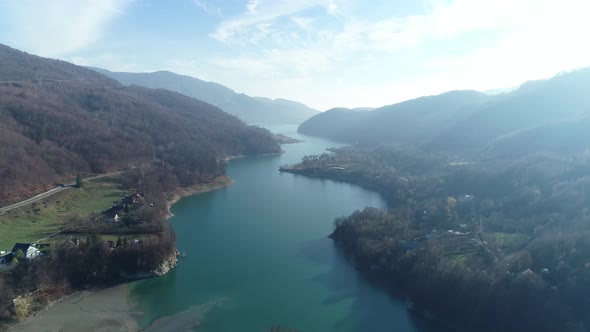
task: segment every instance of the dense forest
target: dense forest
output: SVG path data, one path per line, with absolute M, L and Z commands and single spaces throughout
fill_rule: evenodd
M 298 130 L 304 134 L 329 138 L 362 146 L 374 146 L 385 144 L 400 146 L 416 146 L 431 152 L 444 150 L 453 153 L 481 153 L 503 157 L 514 157 L 524 153 L 559 152 L 565 149 L 571 152 L 583 151 L 589 147 L 590 131 L 585 130 L 590 121 L 589 113 L 590 109 L 590 68 L 567 72 L 546 80 L 527 82 L 515 91 L 492 96 L 473 91 L 454 91 L 435 96 L 423 97 L 380 108 L 369 112 L 337 109 L 320 114 L 301 124 Z
M 333 238 L 364 272 L 381 280 L 382 284 L 396 292 L 407 295 L 417 310 L 471 331 L 589 331 L 590 325 L 587 314 L 590 310 L 590 221 L 588 211 L 590 200 L 590 154 L 529 154 L 514 159 L 484 158 L 465 160 L 455 155 L 441 152 L 433 153 L 410 148 L 381 147 L 368 149 L 350 148 L 337 149 L 323 155 L 306 157 L 300 164 L 282 167 L 284 171 L 355 183 L 380 192 L 391 207 L 387 212 L 369 208 L 336 220 Z
M 64 181 L 73 179 L 77 173 L 98 173 L 121 169 L 144 162 L 153 162 L 167 172 L 171 184 L 186 186 L 224 173 L 223 159 L 229 156 L 279 152 L 280 148 L 268 130 L 251 126 L 209 104 L 171 91 L 150 89 L 136 86 L 126 87 L 94 71 L 62 61 L 47 59 L 31 55 L 0 45 L 0 178 L 0 205 L 21 200 Z
M 126 85 L 135 85 L 153 88 L 166 89 L 184 94 L 206 102 L 216 106 L 231 114 L 236 116 L 248 123 L 261 124 L 299 124 L 319 112 L 299 102 L 283 99 L 272 99 L 260 97 L 251 97 L 245 94 L 238 93 L 231 89 L 217 83 L 204 81 L 196 78 L 165 71 L 149 73 L 137 73 L 115 72 L 97 68 L 91 68 L 98 72 L 114 79 Z
M 457 91 L 435 96 L 420 98 L 370 111 L 333 110 L 312 118 L 298 127 L 301 133 L 332 138 L 351 143 L 354 147 L 338 149 L 322 155 L 305 157 L 300 164 L 283 166 L 282 171 L 355 183 L 380 192 L 390 207 L 385 211 L 367 208 L 336 220 L 332 237 L 359 269 L 393 292 L 408 297 L 408 309 L 446 322 L 459 330 L 478 331 L 590 331 L 590 259 L 590 222 L 588 208 L 590 201 L 590 117 L 590 68 L 559 75 L 551 79 L 526 83 L 513 92 L 490 96 L 468 91 Z

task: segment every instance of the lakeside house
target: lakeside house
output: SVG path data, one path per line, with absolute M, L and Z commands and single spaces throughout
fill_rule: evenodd
M 143 193 L 136 192 L 138 193 L 128 194 L 130 195 L 124 194 L 124 199 L 123 197 L 120 201 L 114 202 L 112 206 L 108 209 L 102 212 L 102 218 L 98 220 L 102 220 L 105 222 L 113 222 L 117 223 L 122 221 L 123 217 L 128 217 L 127 215 L 130 211 L 134 205 L 140 204 L 143 200 Z
M 29 243 L 16 243 L 13 248 L 11 252 L 14 256 L 15 258 L 20 250 L 24 254 L 24 258 L 29 260 L 37 257 L 42 254 L 35 244 Z

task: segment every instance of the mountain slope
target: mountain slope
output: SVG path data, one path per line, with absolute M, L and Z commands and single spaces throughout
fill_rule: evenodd
M 486 102 L 491 97 L 475 91 L 453 91 L 444 94 L 419 98 L 379 108 L 369 112 L 344 109 L 334 109 L 315 116 L 300 125 L 298 131 L 304 134 L 325 137 L 347 142 L 371 145 L 380 144 L 414 144 L 428 141 L 451 126 L 457 121 L 470 113 L 474 106 Z
M 115 72 L 97 68 L 91 68 L 126 85 L 137 85 L 152 88 L 160 88 L 174 91 L 202 100 L 218 107 L 227 112 L 236 116 L 249 123 L 262 124 L 279 124 L 300 123 L 319 112 L 300 103 L 283 99 L 273 99 L 258 97 L 251 97 L 247 95 L 238 93 L 220 84 L 205 81 L 189 76 L 181 75 L 166 71 L 161 71 L 150 73 L 137 73 Z
M 46 83 L 65 82 L 83 82 L 89 84 L 106 85 L 113 86 L 120 84 L 114 80 L 102 75 L 97 75 L 94 71 L 64 61 L 39 57 L 14 49 L 0 43 L 0 83 L 17 82 L 35 82 L 41 84 Z
M 514 92 L 495 97 L 488 103 L 481 107 L 474 113 L 440 135 L 432 145 L 433 148 L 458 151 L 475 150 L 493 146 L 496 141 L 511 137 L 512 144 L 527 144 L 529 134 L 520 136 L 520 132 L 540 132 L 544 128 L 558 128 L 551 125 L 561 123 L 558 127 L 563 131 L 567 131 L 567 122 L 575 126 L 576 120 L 590 112 L 590 67 L 577 71 L 560 75 L 547 80 L 527 82 Z M 546 134 L 556 135 L 555 130 L 551 129 Z M 524 141 L 517 141 L 516 137 L 522 137 Z M 537 144 L 537 149 L 542 147 Z
M 436 96 L 424 97 L 380 108 L 370 112 L 358 112 L 342 109 L 331 110 L 316 116 L 301 124 L 298 130 L 304 134 L 325 137 L 351 143 L 371 146 L 384 145 L 410 145 L 432 151 L 444 151 L 463 154 L 482 153 L 491 153 L 498 155 L 514 156 L 531 153 L 584 151 L 590 148 L 589 136 L 585 129 L 590 117 L 590 67 L 543 80 L 527 82 L 515 91 L 495 96 L 487 96 L 473 91 L 455 91 Z
M 53 186 L 55 182 L 74 177 L 79 172 L 101 172 L 124 168 L 136 163 L 150 163 L 164 170 L 170 185 L 187 185 L 224 173 L 224 166 L 219 160 L 231 155 L 279 152 L 280 148 L 267 130 L 246 125 L 240 120 L 207 103 L 174 92 L 140 87 L 124 87 L 117 82 L 93 71 L 64 62 L 34 56 L 0 45 L 0 77 L 10 77 L 11 82 L 0 83 L 0 185 L 0 205 L 16 201 Z M 42 72 L 44 79 L 38 80 L 36 74 Z

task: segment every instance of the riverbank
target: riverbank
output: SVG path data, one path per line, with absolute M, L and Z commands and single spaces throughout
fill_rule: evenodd
M 283 134 L 278 133 L 273 135 L 276 142 L 282 145 L 283 144 L 295 144 L 303 142 L 303 140 L 293 138 Z
M 305 157 L 299 164 L 282 167 L 281 171 L 315 177 L 342 180 L 369 188 L 374 187 L 389 203 L 389 209 L 366 208 L 337 219 L 331 236 L 356 268 L 391 292 L 400 289 L 411 300 L 414 311 L 461 329 L 473 331 L 586 331 L 589 324 L 585 299 L 587 264 L 578 258 L 589 250 L 581 241 L 587 232 L 587 225 L 583 223 L 584 192 L 574 189 L 578 182 L 572 179 L 568 169 L 582 169 L 587 161 L 566 160 L 555 162 L 554 171 L 541 170 L 538 175 L 543 181 L 532 178 L 515 186 L 528 172 L 528 167 L 534 167 L 541 162 L 534 158 L 523 160 L 496 160 L 487 165 L 480 161 L 461 167 L 449 164 L 450 156 L 386 148 L 382 147 L 374 150 L 349 148 L 337 150 L 333 153 Z M 525 182 L 532 187 L 543 185 L 547 192 L 529 196 Z M 546 224 L 547 217 L 560 214 L 569 215 Z M 568 199 L 558 195 L 568 191 Z
M 184 197 L 200 194 L 224 188 L 229 186 L 233 184 L 234 180 L 226 176 L 221 176 L 213 179 L 210 183 L 202 184 L 198 184 L 190 187 L 182 188 L 177 188 L 174 192 L 169 195 L 167 206 L 167 217 L 168 219 L 172 217 L 171 208 L 174 204 Z M 235 157 L 231 159 L 239 158 L 240 157 Z
M 139 302 L 146 313 L 142 320 L 143 325 L 181 313 L 187 308 L 219 298 L 228 299 L 227 304 L 217 307 L 204 317 L 199 328 L 209 331 L 265 331 L 278 324 L 302 331 L 349 332 L 397 330 L 410 332 L 427 331 L 415 327 L 403 301 L 397 301 L 381 290 L 377 290 L 364 279 L 359 277 L 326 235 L 332 230 L 332 219 L 367 205 L 385 207 L 385 203 L 377 193 L 344 183 L 311 179 L 278 172 L 279 165 L 293 162 L 312 152 L 320 153 L 334 143 L 305 138 L 305 142 L 282 147 L 287 151 L 284 155 L 251 158 L 230 162 L 226 172 L 237 182 L 227 190 L 185 198 L 172 208 L 175 215 L 173 222 L 180 251 L 187 253 L 173 276 L 142 281 L 132 291 L 134 301 Z
M 142 313 L 134 311 L 129 299 L 129 282 L 141 279 L 163 276 L 176 266 L 179 254 L 176 249 L 173 255 L 163 261 L 159 268 L 153 271 L 127 276 L 128 282 L 105 289 L 79 291 L 64 296 L 52 302 L 43 309 L 8 329 L 12 332 L 47 331 L 60 331 L 69 332 L 86 330 L 93 331 L 137 331 L 141 330 L 135 319 Z M 172 205 L 184 197 L 203 193 L 227 187 L 235 182 L 231 178 L 225 176 L 216 178 L 207 184 L 201 184 L 186 188 L 179 188 L 172 193 L 167 203 L 168 219 L 172 216 L 170 209 Z

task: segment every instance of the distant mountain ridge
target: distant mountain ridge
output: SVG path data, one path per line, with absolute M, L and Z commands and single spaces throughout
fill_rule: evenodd
M 382 143 L 413 144 L 419 142 L 426 142 L 453 125 L 458 117 L 470 112 L 470 106 L 480 104 L 490 99 L 488 95 L 475 91 L 452 91 L 441 95 L 423 97 L 383 107 L 370 111 L 359 111 L 340 108 L 333 109 L 313 117 L 299 126 L 298 131 L 304 134 L 326 137 L 346 142 L 374 145 Z
M 320 112 L 301 103 L 284 99 L 272 99 L 261 97 L 251 97 L 245 94 L 240 94 L 229 88 L 217 83 L 204 81 L 190 76 L 182 75 L 167 71 L 160 71 L 149 73 L 114 72 L 98 68 L 90 68 L 125 85 L 137 85 L 152 88 L 166 89 L 178 92 L 206 102 L 218 107 L 227 112 L 240 118 L 248 123 L 265 125 L 272 124 L 298 124 L 319 113 Z
M 454 91 L 435 96 L 423 97 L 380 108 L 370 112 L 357 112 L 339 109 L 331 110 L 313 117 L 300 125 L 298 130 L 304 134 L 329 138 L 351 143 L 371 146 L 380 145 L 411 145 L 430 150 L 443 150 L 460 153 L 488 152 L 511 155 L 526 153 L 569 151 L 583 151 L 590 148 L 590 131 L 584 129 L 590 118 L 590 67 L 562 74 L 546 80 L 531 81 L 523 84 L 516 90 L 492 96 L 473 91 Z
M 434 148 L 455 151 L 474 151 L 486 149 L 499 153 L 508 152 L 504 149 L 514 150 L 515 145 L 520 145 L 523 152 L 527 146 L 535 141 L 530 150 L 534 152 L 547 151 L 556 151 L 554 142 L 548 145 L 538 145 L 540 139 L 548 142 L 553 137 L 564 142 L 565 137 L 569 137 L 567 146 L 562 144 L 562 148 L 570 149 L 574 147 L 581 148 L 587 145 L 583 135 L 575 128 L 579 127 L 579 122 L 585 120 L 590 111 L 590 67 L 572 72 L 562 74 L 546 80 L 529 81 L 513 92 L 496 96 L 477 108 L 476 112 L 464 118 L 454 126 L 436 138 L 430 146 Z M 495 144 L 509 141 L 511 146 L 504 144 Z

